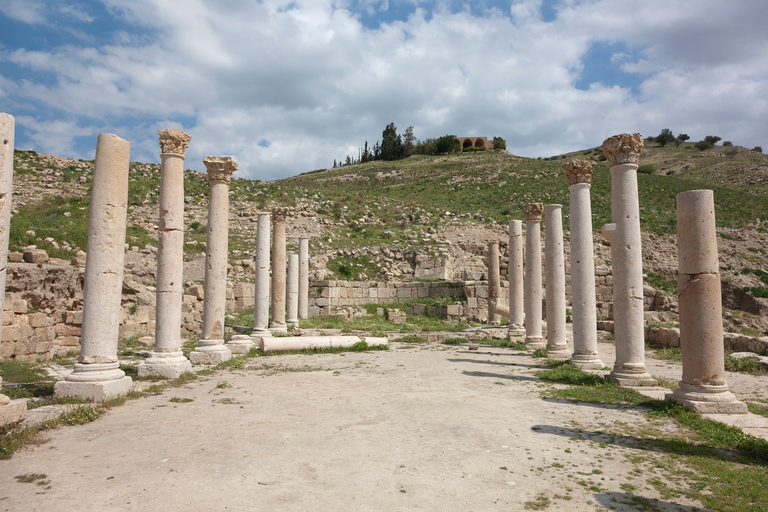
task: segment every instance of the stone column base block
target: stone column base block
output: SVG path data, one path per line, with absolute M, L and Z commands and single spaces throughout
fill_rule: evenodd
M 700 413 L 709 414 L 747 414 L 748 410 L 746 404 L 737 400 L 735 396 L 728 390 L 728 386 L 693 385 L 685 383 L 681 381 L 678 388 L 665 396 L 666 399 L 679 403 L 689 410 Z
M 116 380 L 106 381 L 71 381 L 67 380 L 57 382 L 54 386 L 54 395 L 56 398 L 73 397 L 77 397 L 85 399 L 89 399 L 94 402 L 102 402 L 111 399 L 127 395 L 132 390 L 132 379 L 126 376 Z
M 192 369 L 190 361 L 179 352 L 173 353 L 164 353 L 152 352 L 149 358 L 138 365 L 138 374 L 140 377 L 149 376 L 155 376 L 170 379 L 176 379 L 186 372 L 191 372 Z
M 6 400 L 6 404 L 0 401 L 0 427 L 6 425 L 20 422 L 26 418 L 27 410 L 27 405 L 25 400 L 11 400 L 1 394 L 0 397 Z
M 272 333 L 277 333 L 279 334 L 288 332 L 287 325 L 285 324 L 278 324 L 272 323 L 269 327 L 269 331 Z
M 234 335 L 231 340 L 226 345 L 230 350 L 232 354 L 247 354 L 248 352 L 255 344 L 251 337 L 247 335 Z
M 362 341 L 366 341 L 369 347 L 374 346 L 388 345 L 388 339 L 379 337 L 369 337 L 361 339 L 356 336 L 293 336 L 289 337 L 274 337 L 261 339 L 260 349 L 265 352 L 291 351 L 302 350 L 317 348 L 323 349 L 332 348 L 349 348 Z
M 574 353 L 571 357 L 571 363 L 577 366 L 582 369 L 599 369 L 606 368 L 604 362 L 600 359 L 598 355 L 584 354 L 578 354 Z
M 209 364 L 216 365 L 230 360 L 232 356 L 230 349 L 224 345 L 223 340 L 200 340 L 200 345 L 191 352 L 189 358 L 192 364 Z
M 648 374 L 643 366 L 639 368 L 619 368 L 615 367 L 606 378 L 610 381 L 618 384 L 624 387 L 650 387 L 657 386 L 659 383 Z
M 548 354 L 548 358 L 552 359 L 561 360 L 566 360 L 570 359 L 571 353 L 567 345 L 565 346 L 547 347 Z
M 539 336 L 526 336 L 524 341 L 527 347 L 532 350 L 545 349 L 546 347 L 546 343 L 543 337 Z
M 520 338 L 525 336 L 525 331 L 524 327 L 520 326 L 511 326 L 508 330 L 508 338 L 512 339 L 513 338 Z
M 251 340 L 255 345 L 255 346 L 259 347 L 263 338 L 268 338 L 273 336 L 271 331 L 267 329 L 254 329 L 250 336 Z

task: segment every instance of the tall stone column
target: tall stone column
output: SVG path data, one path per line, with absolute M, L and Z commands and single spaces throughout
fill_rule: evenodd
M 208 175 L 210 186 L 209 211 L 206 244 L 206 261 L 204 291 L 203 331 L 197 347 L 190 354 L 190 360 L 196 364 L 217 364 L 231 359 L 231 351 L 224 343 L 224 327 L 226 308 L 226 294 L 228 251 L 228 215 L 229 186 L 232 174 L 237 168 L 237 163 L 230 157 L 206 156 L 204 160 Z
M 553 359 L 567 359 L 571 356 L 566 337 L 566 308 L 565 285 L 565 271 L 562 222 L 562 205 L 556 204 L 547 204 L 545 208 L 546 221 L 545 228 L 545 276 L 546 292 L 547 344 L 548 356 Z
M 251 334 L 251 339 L 255 344 L 259 344 L 262 338 L 273 336 L 269 328 L 270 286 L 270 242 L 271 214 L 267 212 L 259 212 L 257 222 L 256 261 L 254 319 L 254 328 Z
M 569 184 L 570 198 L 570 232 L 573 342 L 573 351 L 571 362 L 585 369 L 600 369 L 605 366 L 598 353 L 597 337 L 596 290 L 590 190 L 595 161 L 573 160 L 562 166 Z
M 155 342 L 154 350 L 146 361 L 138 365 L 138 376 L 152 375 L 173 379 L 177 378 L 183 373 L 191 370 L 191 364 L 182 353 L 180 332 L 181 326 L 183 286 L 184 201 L 184 155 L 191 137 L 180 129 L 158 130 L 161 149 L 161 177 L 159 199 L 159 227 L 157 261 L 156 315 Z
M 15 123 L 14 117 L 5 113 L 0 113 L 0 311 L 3 311 L 7 270 L 7 263 L 11 210 L 13 170 Z M 21 421 L 26 417 L 27 408 L 25 400 L 12 400 L 7 396 L 0 393 L 0 426 Z M 0 340 L 3 327 L 0 324 Z M 3 380 L 0 376 L 0 387 Z
M 309 238 L 299 238 L 299 272 L 298 319 L 308 319 L 309 288 Z
M 298 253 L 288 253 L 287 278 L 286 301 L 286 309 L 287 317 L 286 322 L 288 326 L 298 326 L 298 310 L 299 288 L 299 257 Z
M 611 253 L 613 284 L 616 361 L 608 379 L 625 386 L 652 386 L 658 384 L 647 372 L 645 366 L 642 261 L 637 172 L 640 151 L 643 147 L 643 141 L 639 134 L 625 134 L 609 137 L 603 142 L 602 149 L 610 167 L 612 192 L 611 206 L 613 223 L 603 226 L 602 233 L 611 243 Z
M 99 134 L 97 143 L 91 195 L 84 291 L 81 348 L 73 373 L 54 385 L 55 397 L 76 396 L 98 402 L 127 394 L 131 391 L 132 379 L 119 369 L 117 351 L 121 306 L 121 297 L 123 280 L 130 153 L 130 143 L 112 134 Z
M 677 389 L 666 397 L 675 401 L 696 412 L 720 414 L 747 414 L 747 407 L 743 402 L 739 402 L 729 390 L 725 377 L 721 291 L 715 217 L 714 198 L 712 190 L 694 190 L 677 194 L 678 245 L 678 293 L 680 336 L 682 359 L 682 378 Z
M 496 311 L 496 307 L 498 303 L 500 294 L 500 273 L 499 262 L 500 254 L 498 241 L 490 241 L 488 245 L 487 265 L 488 273 L 488 313 L 489 323 L 496 325 L 500 325 L 500 316 Z
M 526 248 L 525 271 L 525 325 L 526 331 L 525 342 L 528 347 L 533 350 L 546 348 L 546 344 L 543 339 L 542 332 L 542 279 L 540 225 L 543 208 L 543 203 L 532 203 L 522 206 L 526 223 Z
M 286 208 L 275 207 L 272 211 L 273 232 L 272 247 L 272 270 L 271 293 L 271 322 L 269 328 L 273 333 L 283 333 L 287 332 L 286 318 L 286 237 L 285 222 L 288 211 Z
M 524 300 L 524 288 L 523 269 L 524 265 L 523 252 L 523 247 L 522 222 L 519 220 L 510 220 L 509 225 L 509 323 L 508 335 L 510 339 L 514 337 L 520 337 L 525 335 L 524 321 L 525 317 Z

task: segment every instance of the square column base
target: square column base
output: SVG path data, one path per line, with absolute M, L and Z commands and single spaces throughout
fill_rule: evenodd
M 567 346 L 563 348 L 557 347 L 551 348 L 547 347 L 548 355 L 548 359 L 563 360 L 567 360 L 571 358 L 571 353 Z
M 524 341 L 528 349 L 533 350 L 546 349 L 547 345 L 543 337 L 539 336 L 526 336 Z
M 88 382 L 59 381 L 54 386 L 54 395 L 56 398 L 71 397 L 77 397 L 97 402 L 102 402 L 113 398 L 117 398 L 129 394 L 132 388 L 132 379 L 127 376 L 116 380 Z
M 9 424 L 18 423 L 26 418 L 27 410 L 27 405 L 25 400 L 9 400 L 9 402 L 0 406 L 0 426 L 4 426 Z
M 185 359 L 184 361 L 171 363 L 169 362 L 152 362 L 146 361 L 138 365 L 138 375 L 141 377 L 154 376 L 169 379 L 177 379 L 184 373 L 193 371 L 190 361 Z
M 230 360 L 232 356 L 232 352 L 222 343 L 221 344 L 199 346 L 189 354 L 189 360 L 194 364 L 209 364 L 216 365 Z
M 226 347 L 230 350 L 232 354 L 243 355 L 248 353 L 251 348 L 255 346 L 255 344 L 250 336 L 244 335 L 236 335 L 232 337 L 231 341 L 226 344 Z
M 516 338 L 520 338 L 525 336 L 525 332 L 524 328 L 518 328 L 514 327 L 516 328 L 509 328 L 508 333 L 508 337 L 509 339 Z
M 600 359 L 598 355 L 591 355 L 577 354 L 573 353 L 571 357 L 571 363 L 577 366 L 582 369 L 587 370 L 593 369 L 593 370 L 606 368 L 604 362 Z
M 658 386 L 658 382 L 645 372 L 639 373 L 628 373 L 618 372 L 614 369 L 610 374 L 606 376 L 607 380 L 618 384 L 623 387 L 651 387 Z
M 748 414 L 748 409 L 745 403 L 737 400 L 735 396 L 731 392 L 727 391 L 727 386 L 703 386 L 699 387 L 681 382 L 681 387 L 674 390 L 672 393 L 666 394 L 665 399 L 677 402 L 682 405 L 687 409 L 696 412 L 706 414 Z M 718 392 L 718 388 L 724 390 Z

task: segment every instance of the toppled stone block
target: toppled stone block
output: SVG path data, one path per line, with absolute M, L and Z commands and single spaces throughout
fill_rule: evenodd
M 23 256 L 24 261 L 28 263 L 44 263 L 48 261 L 49 257 L 47 253 L 44 249 L 33 249 L 24 251 Z
M 83 251 L 78 251 L 73 257 L 70 261 L 71 265 L 80 267 L 84 267 L 86 263 L 87 254 Z

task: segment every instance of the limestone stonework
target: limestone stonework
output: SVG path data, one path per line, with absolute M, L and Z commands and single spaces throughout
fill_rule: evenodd
M 130 153 L 130 143 L 112 134 L 100 134 L 98 138 L 93 176 L 88 233 L 88 257 L 86 261 L 81 345 L 80 353 L 72 373 L 54 385 L 54 392 L 56 397 L 75 396 L 100 402 L 111 398 L 128 394 L 132 386 L 132 380 L 120 369 L 117 354 L 123 280 Z
M 205 156 L 204 163 L 208 173 L 210 189 L 208 224 L 206 244 L 206 255 L 204 304 L 202 337 L 194 351 L 190 352 L 190 360 L 197 364 L 217 364 L 231 359 L 231 351 L 224 343 L 224 327 L 226 308 L 226 293 L 228 246 L 229 185 L 232 173 L 237 169 L 237 163 L 230 157 Z
M 309 238 L 299 238 L 299 262 L 298 317 L 300 319 L 308 319 L 309 288 Z
M 288 212 L 286 208 L 275 207 L 272 211 L 273 232 L 271 257 L 272 261 L 271 304 L 271 320 L 269 328 L 273 333 L 287 333 L 286 314 L 286 228 L 285 222 Z
M 519 220 L 510 220 L 509 225 L 509 264 L 508 269 L 509 291 L 509 321 L 508 336 L 511 338 L 525 336 L 524 320 L 525 318 L 524 295 L 523 262 L 523 247 L 522 222 Z
M 694 190 L 677 194 L 678 245 L 678 291 L 680 344 L 683 370 L 679 387 L 666 397 L 682 404 L 687 408 L 696 412 L 719 414 L 747 414 L 747 407 L 730 392 L 725 378 L 722 307 L 715 214 L 714 197 L 712 190 Z
M 562 166 L 569 184 L 570 198 L 570 250 L 572 305 L 573 347 L 572 362 L 584 369 L 602 369 L 605 365 L 598 355 L 597 335 L 596 290 L 590 190 L 595 161 L 573 160 Z
M 139 376 L 157 376 L 173 379 L 192 369 L 189 360 L 182 354 L 180 333 L 182 318 L 183 286 L 184 202 L 184 154 L 191 137 L 180 129 L 158 130 L 161 149 L 161 177 L 159 199 L 159 223 L 157 267 L 155 343 L 154 350 L 146 361 L 138 365 Z
M 289 326 L 298 326 L 298 320 L 299 275 L 299 257 L 298 253 L 288 253 L 287 272 L 286 303 L 286 324 Z
M 608 379 L 626 386 L 652 386 L 657 384 L 646 371 L 644 349 L 643 277 L 637 172 L 639 157 L 643 142 L 639 134 L 621 134 L 606 139 L 603 144 L 603 151 L 610 165 L 611 179 L 611 199 L 612 223 L 603 226 L 602 233 L 610 243 L 613 278 L 613 296 L 616 361 Z
M 525 325 L 526 331 L 525 342 L 528 347 L 533 350 L 546 348 L 546 344 L 543 339 L 542 330 L 542 272 L 540 223 L 543 210 L 543 203 L 532 203 L 522 206 L 526 223 L 526 247 L 525 270 Z
M 565 263 L 563 241 L 562 218 L 562 205 L 556 204 L 547 204 L 545 208 L 546 221 L 545 226 L 545 274 L 546 296 L 547 342 L 548 357 L 555 359 L 569 359 L 570 353 L 566 337 L 566 308 L 565 285 Z
M 6 284 L 11 210 L 14 146 L 15 126 L 15 117 L 5 113 L 0 113 L 0 311 L 5 312 L 4 305 Z M 21 421 L 26 417 L 26 402 L 22 400 L 12 400 L 7 396 L 0 393 L 0 426 Z M 6 340 L 2 335 L 2 322 L 0 322 L 0 344 Z M 0 376 L 0 388 L 3 380 Z
M 500 325 L 500 316 L 496 311 L 500 296 L 500 273 L 499 264 L 500 254 L 498 241 L 490 241 L 488 245 L 487 265 L 488 271 L 488 300 L 489 322 L 494 325 Z
M 258 212 L 257 224 L 256 259 L 254 314 L 254 328 L 251 334 L 252 341 L 256 344 L 260 343 L 262 337 L 272 336 L 269 326 L 270 292 L 270 242 L 271 214 L 267 212 Z

